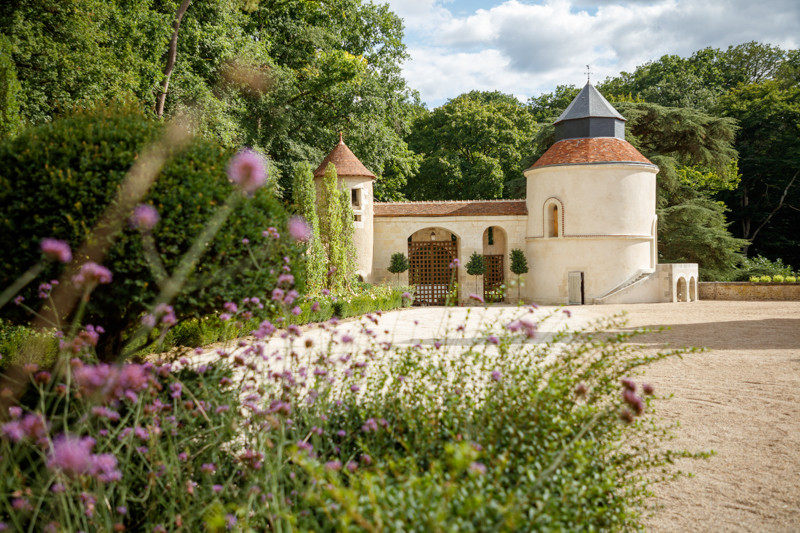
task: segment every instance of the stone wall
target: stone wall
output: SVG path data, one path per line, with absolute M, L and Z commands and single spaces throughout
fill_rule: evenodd
M 800 301 L 800 283 L 760 283 L 738 282 L 700 282 L 699 287 L 700 299 L 709 300 L 728 300 L 747 301 L 762 300 L 785 301 L 793 300 Z

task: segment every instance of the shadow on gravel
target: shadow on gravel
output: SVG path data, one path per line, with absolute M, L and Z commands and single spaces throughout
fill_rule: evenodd
M 634 343 L 675 347 L 701 347 L 717 350 L 753 350 L 800 349 L 800 319 L 761 319 L 687 324 L 659 325 L 643 326 L 654 332 L 634 337 Z M 625 331 L 632 331 L 641 328 L 621 328 Z M 670 328 L 660 332 L 656 331 L 661 327 Z

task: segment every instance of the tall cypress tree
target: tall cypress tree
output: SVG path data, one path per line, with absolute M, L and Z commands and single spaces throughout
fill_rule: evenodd
M 326 253 L 328 271 L 334 270 L 325 280 L 325 286 L 335 293 L 341 293 L 345 287 L 346 272 L 342 272 L 346 263 L 345 259 L 346 253 L 342 237 L 343 229 L 343 221 L 341 196 L 338 186 L 338 178 L 335 165 L 330 162 L 325 171 L 319 203 L 319 222 L 321 242 Z
M 307 290 L 311 295 L 320 292 L 324 287 L 327 258 L 320 237 L 320 224 L 316 207 L 316 193 L 312 168 L 307 162 L 302 162 L 295 166 L 293 174 L 293 197 L 298 213 L 304 217 L 312 230 L 306 254 L 306 284 Z

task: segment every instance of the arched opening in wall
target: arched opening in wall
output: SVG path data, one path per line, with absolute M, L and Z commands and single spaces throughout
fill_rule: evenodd
M 458 278 L 458 268 L 451 268 L 452 260 L 458 258 L 459 236 L 443 228 L 433 227 L 428 227 L 415 232 L 408 237 L 409 283 L 415 286 L 415 305 L 443 305 L 457 297 L 455 289 Z
M 684 302 L 688 301 L 688 290 L 687 283 L 684 277 L 679 277 L 676 286 L 676 297 L 678 302 Z
M 482 251 L 486 266 L 486 271 L 483 277 L 483 296 L 486 301 L 497 302 L 505 301 L 506 288 L 505 279 L 505 258 L 507 254 L 507 236 L 505 231 L 499 226 L 490 226 L 484 230 L 482 240 Z
M 690 276 L 689 287 L 689 301 L 697 301 L 697 283 L 696 279 L 693 275 L 691 278 Z
M 563 206 L 559 200 L 554 198 L 550 198 L 545 202 L 544 211 L 544 236 L 551 238 L 563 236 L 563 225 L 564 217 Z

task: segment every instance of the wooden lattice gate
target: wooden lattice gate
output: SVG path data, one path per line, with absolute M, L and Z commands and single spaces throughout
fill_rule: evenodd
M 457 257 L 456 242 L 408 242 L 409 272 L 409 282 L 416 286 L 415 303 L 429 305 L 444 305 L 453 283 L 457 282 L 457 269 L 451 269 L 450 265 L 453 259 Z
M 504 255 L 484 255 L 486 266 L 486 272 L 484 275 L 484 300 L 493 302 L 502 301 L 504 296 L 502 287 L 504 283 Z

